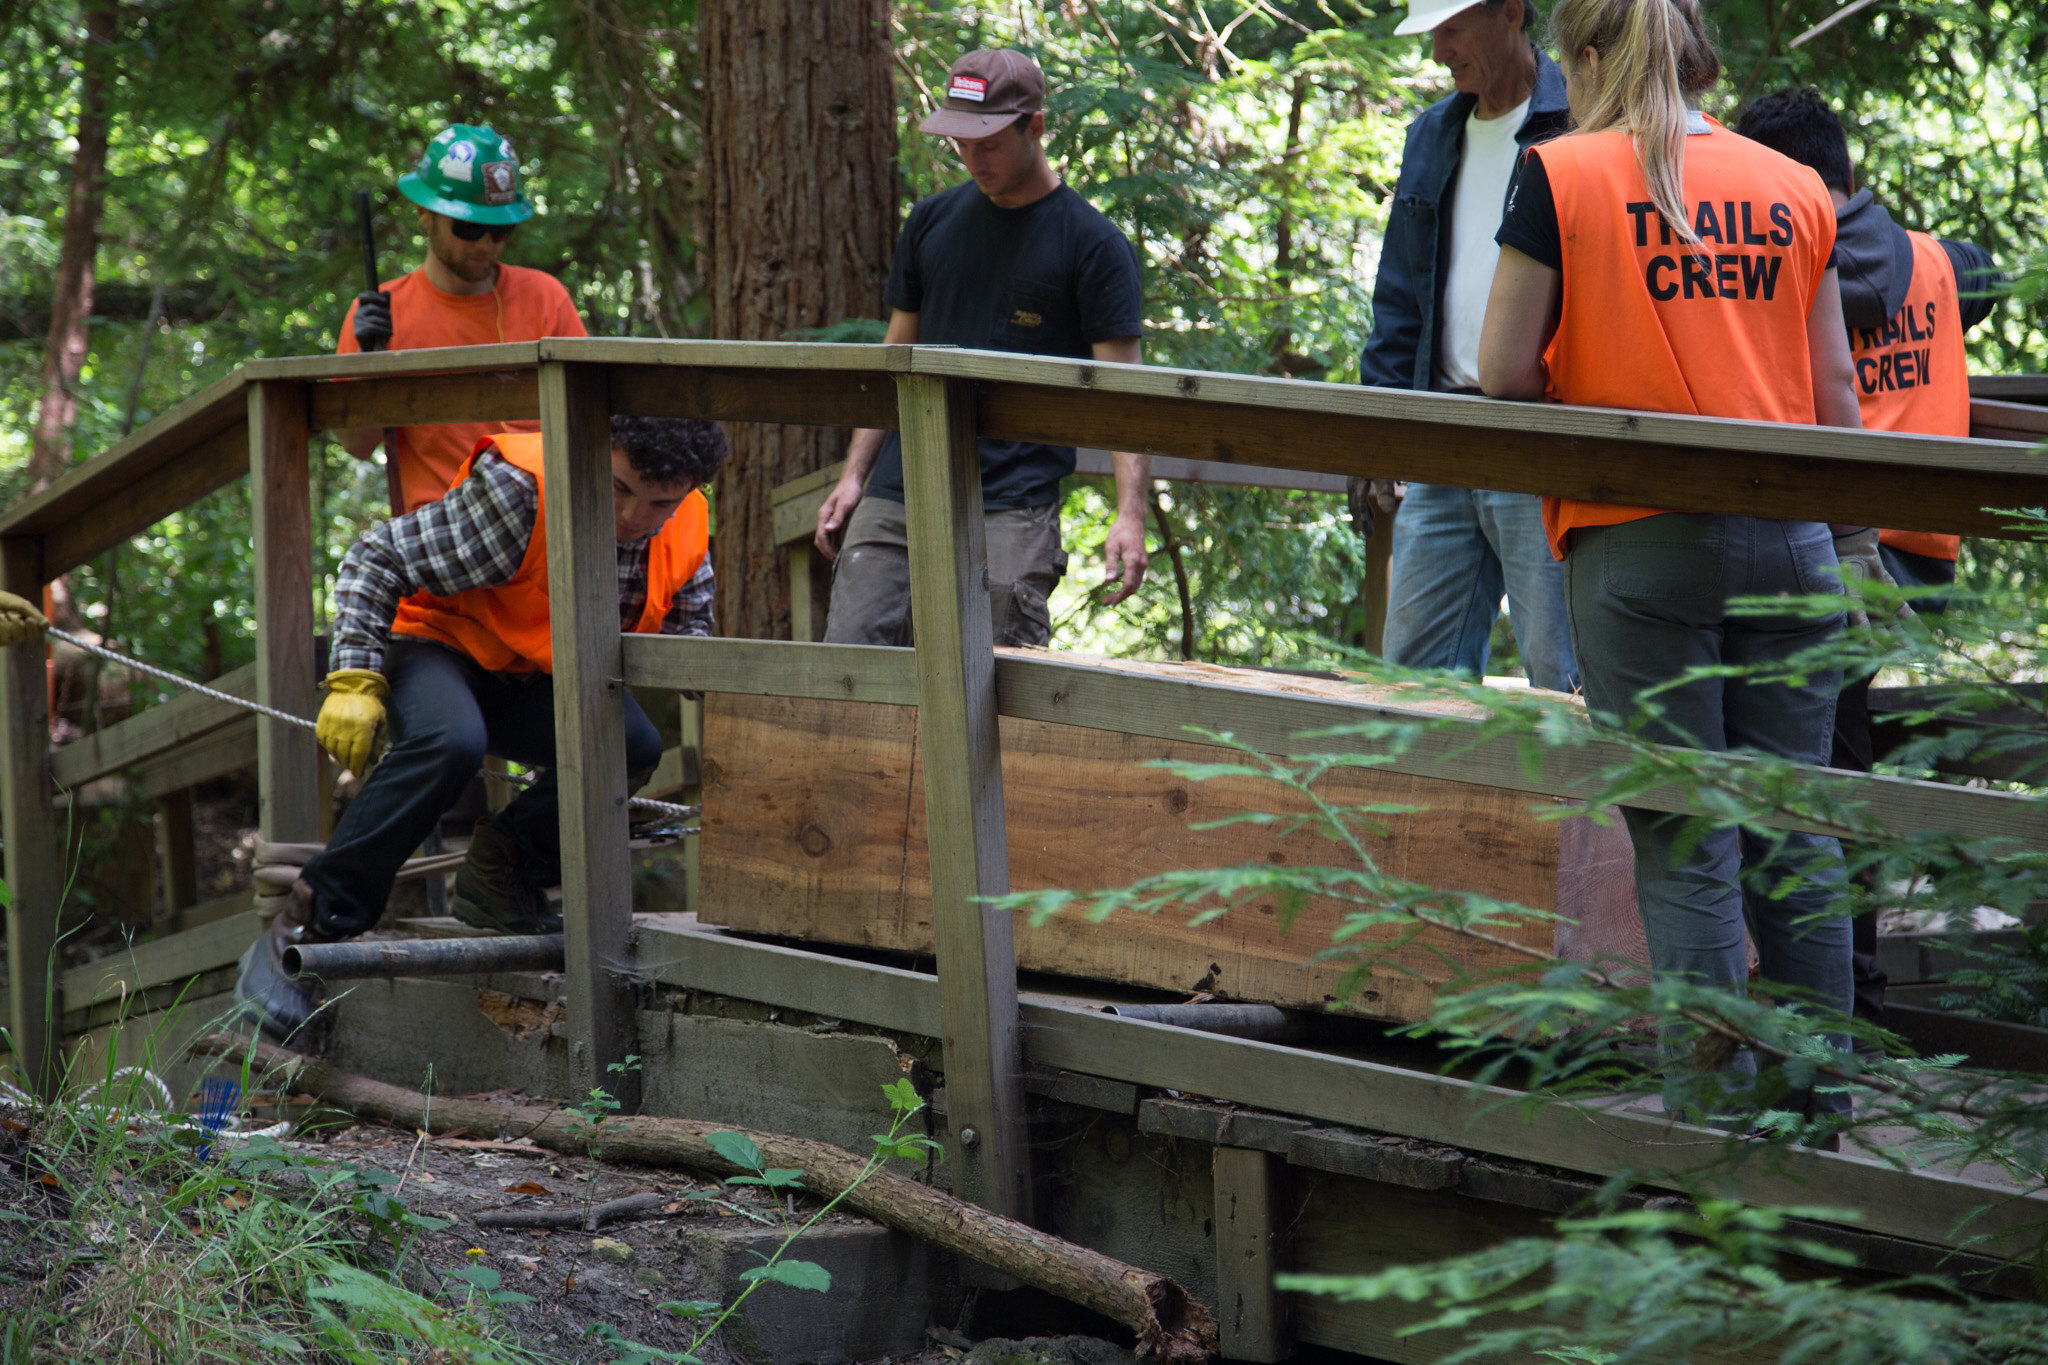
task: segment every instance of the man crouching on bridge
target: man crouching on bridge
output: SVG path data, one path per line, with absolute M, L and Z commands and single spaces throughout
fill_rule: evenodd
M 310 1017 L 313 983 L 284 973 L 284 948 L 359 935 L 378 923 L 400 867 L 478 772 L 487 753 L 547 770 L 502 811 L 479 821 L 454 890 L 453 911 L 465 924 L 512 933 L 556 932 L 561 919 L 549 911 L 543 888 L 560 882 L 548 563 L 540 435 L 507 433 L 481 441 L 445 497 L 375 528 L 350 549 L 339 570 L 327 696 L 318 718 L 318 742 L 352 773 L 367 769 L 389 708 L 391 746 L 342 817 L 327 848 L 306 863 L 283 908 L 243 960 L 236 998 L 253 1003 L 263 1028 L 287 1037 Z M 708 560 L 708 508 L 701 491 L 728 455 L 720 428 L 698 420 L 613 417 L 611 458 L 622 631 L 707 636 L 712 632 L 713 571 Z M 642 786 L 658 763 L 662 744 L 653 725 L 629 695 L 623 698 L 629 786 Z

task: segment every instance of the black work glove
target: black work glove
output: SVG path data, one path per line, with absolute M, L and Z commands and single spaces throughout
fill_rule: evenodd
M 353 330 L 359 349 L 364 352 L 383 351 L 394 336 L 390 308 L 390 294 L 386 291 L 365 291 L 356 296 Z

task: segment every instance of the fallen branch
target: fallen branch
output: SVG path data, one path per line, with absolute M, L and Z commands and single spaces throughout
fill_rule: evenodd
M 654 1214 L 667 1202 L 666 1196 L 653 1192 L 643 1192 L 593 1206 L 586 1210 L 519 1208 L 485 1211 L 473 1216 L 478 1227 L 495 1228 L 582 1228 L 591 1232 L 610 1222 L 634 1220 Z
M 605 1120 L 600 1131 L 605 1159 L 654 1166 L 677 1166 L 724 1175 L 738 1171 L 707 1142 L 713 1132 L 739 1132 L 754 1142 L 771 1165 L 802 1170 L 805 1190 L 826 1199 L 847 1191 L 844 1207 L 1117 1321 L 1137 1333 L 1139 1353 L 1171 1362 L 1207 1361 L 1216 1354 L 1218 1338 L 1214 1316 L 1171 1278 L 1132 1266 L 978 1207 L 884 1167 L 856 1186 L 864 1159 L 832 1144 L 681 1118 L 622 1115 Z M 435 1097 L 338 1070 L 323 1061 L 242 1037 L 214 1033 L 194 1041 L 200 1055 L 250 1056 L 254 1070 L 280 1076 L 285 1089 L 315 1097 L 350 1113 L 410 1129 L 516 1132 L 541 1146 L 566 1155 L 587 1155 L 593 1131 L 577 1113 L 553 1106 Z

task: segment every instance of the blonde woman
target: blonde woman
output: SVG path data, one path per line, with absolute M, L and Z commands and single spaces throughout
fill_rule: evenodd
M 1859 428 L 1833 253 L 1834 215 L 1830 197 L 1813 171 L 1729 131 L 1691 106 L 1721 71 L 1696 0 L 1560 0 L 1551 25 L 1577 130 L 1525 154 L 1498 237 L 1502 250 L 1481 339 L 1480 383 L 1494 397 Z M 1588 703 L 1601 714 L 1646 723 L 1653 737 L 1709 750 L 1749 749 L 1821 764 L 1828 760 L 1837 677 L 1816 675 L 1800 686 L 1709 679 L 1665 687 L 1689 667 L 1777 660 L 1829 636 L 1842 619 L 1731 617 L 1725 603 L 1734 596 L 1840 592 L 1828 525 L 1546 497 L 1543 512 L 1553 554 L 1563 561 L 1569 616 Z M 1835 840 L 1795 834 L 1774 848 L 1727 830 L 1689 847 L 1678 838 L 1680 818 L 1629 809 L 1639 902 L 1654 968 L 1728 986 L 1746 981 L 1745 909 L 1755 934 L 1765 977 L 1846 1012 L 1850 1003 L 1850 921 L 1833 913 L 1843 872 Z M 1845 1111 L 1846 1095 L 1810 1096 L 1815 1110 Z M 1779 878 L 1794 868 L 1806 877 L 1787 892 Z

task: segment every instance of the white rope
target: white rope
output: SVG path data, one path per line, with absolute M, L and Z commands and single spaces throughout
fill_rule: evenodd
M 309 730 L 318 730 L 315 722 L 212 687 L 108 649 L 51 625 L 49 634 L 91 654 L 208 697 Z M 648 798 L 628 797 L 629 804 L 675 818 L 692 818 L 700 815 L 700 807 L 662 802 Z M 538 780 L 530 775 L 492 771 L 484 774 L 488 779 L 505 781 L 520 787 L 530 787 Z

